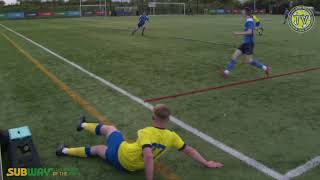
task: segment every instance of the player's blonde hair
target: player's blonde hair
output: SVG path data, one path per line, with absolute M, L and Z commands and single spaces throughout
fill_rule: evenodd
M 153 113 L 156 118 L 160 120 L 168 120 L 171 114 L 171 112 L 168 106 L 167 106 L 163 104 L 159 104 L 155 106 L 153 110 Z

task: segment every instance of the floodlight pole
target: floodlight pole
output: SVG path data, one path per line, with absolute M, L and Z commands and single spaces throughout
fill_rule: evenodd
M 105 13 L 104 11 L 105 15 L 106 17 L 107 15 L 107 4 L 106 0 L 103 2 L 105 3 L 104 8 Z
M 199 0 L 197 0 L 197 5 L 196 3 L 197 7 L 197 14 L 199 14 L 199 11 L 198 13 L 199 9 L 198 4 L 199 4 Z
M 79 8 L 80 15 L 79 15 L 81 18 L 82 14 L 82 0 L 79 0 L 80 7 Z
M 253 10 L 254 12 L 253 13 L 257 12 L 256 11 L 256 0 L 254 0 L 254 5 Z

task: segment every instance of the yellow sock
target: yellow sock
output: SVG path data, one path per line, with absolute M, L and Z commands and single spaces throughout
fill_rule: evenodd
M 82 124 L 81 126 L 86 130 L 94 134 L 99 135 L 100 135 L 100 129 L 102 125 L 98 123 L 82 123 Z
M 90 152 L 90 148 L 88 147 L 78 147 L 76 148 L 66 148 L 62 151 L 66 154 L 71 156 L 82 157 L 87 157 L 91 156 Z

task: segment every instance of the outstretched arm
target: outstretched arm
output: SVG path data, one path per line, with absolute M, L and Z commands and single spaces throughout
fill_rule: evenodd
M 144 161 L 145 171 L 146 180 L 153 180 L 153 175 L 154 167 L 153 156 L 151 147 L 145 147 L 143 150 L 143 157 Z
M 240 35 L 238 36 L 243 35 L 249 35 L 253 34 L 253 29 L 248 29 L 247 31 L 241 32 L 235 32 L 234 35 Z
M 183 150 L 184 153 L 198 162 L 208 168 L 219 168 L 223 167 L 223 164 L 222 164 L 218 162 L 212 161 L 208 161 L 202 157 L 202 156 L 197 150 L 190 146 L 186 145 L 186 146 Z

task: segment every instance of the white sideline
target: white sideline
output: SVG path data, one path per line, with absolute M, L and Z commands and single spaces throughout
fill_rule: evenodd
M 278 172 L 251 158 L 232 148 L 226 145 L 204 133 L 197 129 L 172 116 L 170 119 L 171 121 L 182 128 L 199 137 L 205 141 L 240 160 L 255 168 L 260 171 L 269 176 L 275 179 L 283 180 L 287 178 Z M 7 30 L 24 39 L 34 45 L 40 48 L 70 65 L 84 73 L 95 79 L 99 81 L 110 88 L 111 88 L 125 96 L 129 97 L 132 100 L 150 110 L 153 110 L 153 105 L 149 103 L 144 102 L 144 100 L 131 94 L 110 82 L 92 73 L 78 65 L 74 63 L 54 52 L 34 41 L 13 30 L 6 26 L 0 23 L 0 26 Z
M 316 157 L 304 164 L 292 170 L 291 170 L 284 175 L 289 179 L 290 178 L 292 178 L 297 177 L 311 170 L 317 166 L 320 165 L 320 156 L 318 156 Z
M 0 147 L 0 180 L 3 180 L 3 173 L 4 175 L 3 168 L 2 158 L 1 151 L 1 144 Z

